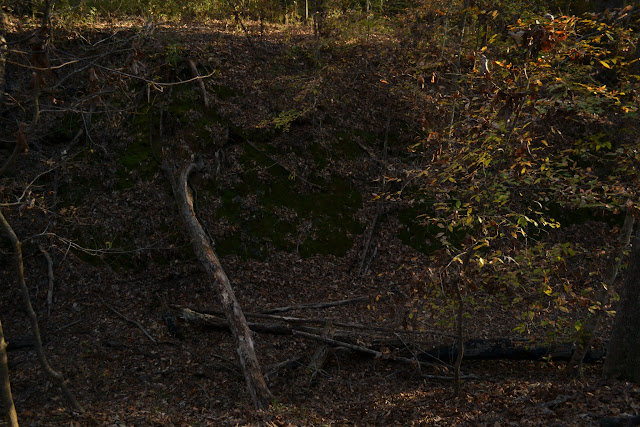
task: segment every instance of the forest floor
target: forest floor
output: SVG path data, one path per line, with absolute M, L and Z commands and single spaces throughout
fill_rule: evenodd
M 160 25 L 145 38 L 142 22 L 124 25 L 106 24 L 58 30 L 52 64 L 62 63 L 77 55 L 89 59 L 45 77 L 53 87 L 66 76 L 72 77 L 42 97 L 40 125 L 31 131 L 29 156 L 20 156 L 13 175 L 3 180 L 3 191 L 15 193 L 44 172 L 31 189 L 32 205 L 6 214 L 20 238 L 25 241 L 25 273 L 52 367 L 64 373 L 86 413 L 72 414 L 59 390 L 43 375 L 33 350 L 9 352 L 11 382 L 20 423 L 34 426 L 67 425 L 141 426 L 146 425 L 598 425 L 602 418 L 640 414 L 640 385 L 601 379 L 602 363 L 586 364 L 582 378 L 569 380 L 560 361 L 497 360 L 463 361 L 461 393 L 455 398 L 450 363 L 404 365 L 393 360 L 394 355 L 411 357 L 423 350 L 454 343 L 455 306 L 451 290 L 429 288 L 438 254 L 425 255 L 402 240 L 401 202 L 380 204 L 371 196 L 380 190 L 380 178 L 424 162 L 405 153 L 415 136 L 407 124 L 417 116 L 410 94 L 390 100 L 388 84 L 417 86 L 413 78 L 401 79 L 410 45 L 396 44 L 391 35 L 343 35 L 337 41 L 317 44 L 308 27 L 266 27 L 247 22 L 250 38 L 236 25 L 216 23 L 181 26 Z M 354 343 L 381 351 L 384 357 L 376 358 L 332 347 L 324 367 L 313 376 L 307 365 L 320 344 L 297 336 L 255 333 L 255 349 L 275 400 L 268 411 L 254 411 L 237 363 L 233 341 L 227 331 L 187 323 L 179 317 L 179 307 L 212 313 L 220 308 L 212 283 L 192 253 L 169 186 L 158 164 L 157 155 L 185 165 L 194 153 L 209 166 L 199 179 L 199 215 L 220 247 L 221 261 L 244 310 L 253 313 L 294 305 L 367 298 L 358 302 L 324 308 L 297 308 L 282 315 L 363 326 L 343 328 Z M 464 319 L 464 339 L 522 339 L 544 344 L 545 331 L 532 324 L 525 335 L 514 331 L 535 291 L 478 289 Z M 309 182 L 327 188 L 339 181 L 362 200 L 353 211 L 326 212 L 334 221 L 357 221 L 343 233 L 350 243 L 340 252 L 331 252 L 336 244 L 313 218 L 314 205 L 278 210 L 277 222 L 251 223 L 268 202 L 261 200 L 260 186 L 275 187 L 283 175 L 289 182 L 286 197 L 321 198 L 324 190 L 314 190 Z M 3 241 L 0 274 L 6 290 L 0 296 L 4 331 L 8 341 L 31 334 L 16 284 L 13 252 Z M 597 249 L 612 238 L 609 224 L 588 220 L 543 237 L 549 241 L 570 237 L 584 247 Z M 16 105 L 31 107 L 28 73 L 16 66 L 8 70 L 9 88 L 16 93 Z M 205 79 L 215 112 L 205 113 L 197 82 L 164 87 L 157 82 L 180 82 L 194 77 L 187 60 L 194 60 Z M 51 312 L 47 314 L 47 265 L 34 240 L 52 244 L 55 282 Z M 559 273 L 583 286 L 595 260 L 573 260 Z M 3 114 L 5 135 L 13 134 L 18 107 L 12 105 Z M 603 348 L 612 320 L 605 319 L 594 344 Z M 171 311 L 181 332 L 173 334 L 163 319 Z M 278 235 L 264 232 L 288 221 L 294 225 Z M 15 28 L 8 41 L 20 40 L 30 30 Z M 254 144 L 269 155 L 269 161 L 259 160 Z M 153 340 L 115 311 L 140 324 Z M 230 196 L 218 188 L 233 188 L 243 192 Z M 98 84 L 88 78 L 89 65 L 98 77 Z M 241 206 L 223 217 L 223 206 Z M 571 314 L 571 320 L 584 318 L 585 310 Z M 440 46 L 425 54 L 437 59 Z M 313 233 L 324 246 L 311 244 Z M 350 145 L 337 147 L 344 138 Z

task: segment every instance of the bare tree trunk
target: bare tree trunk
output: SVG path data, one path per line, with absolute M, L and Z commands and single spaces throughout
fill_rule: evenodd
M 44 6 L 43 16 L 42 21 L 42 28 L 48 28 L 48 35 L 51 39 L 53 30 L 52 25 L 51 19 L 52 11 L 55 1 L 56 0 L 47 0 Z
M 608 378 L 624 378 L 640 384 L 640 328 L 638 328 L 638 314 L 640 310 L 640 232 L 636 231 L 636 236 L 633 242 L 629 263 L 615 319 L 604 368 L 604 376 Z
M 272 396 L 266 384 L 255 353 L 252 334 L 229 281 L 211 245 L 210 240 L 197 219 L 193 206 L 193 199 L 188 188 L 188 178 L 190 174 L 197 166 L 193 163 L 182 169 L 177 177 L 165 161 L 163 167 L 171 183 L 181 217 L 190 237 L 196 255 L 215 284 L 215 289 L 220 301 L 236 344 L 239 360 L 254 406 L 258 409 L 268 409 Z
M 623 253 L 629 243 L 631 234 L 633 229 L 634 218 L 630 210 L 626 216 L 623 227 L 617 246 L 608 257 L 605 273 L 597 295 L 597 302 L 600 308 L 594 313 L 589 315 L 584 324 L 579 336 L 576 349 L 567 367 L 567 375 L 575 377 L 580 376 L 582 369 L 582 363 L 591 343 L 594 333 L 599 325 L 600 319 L 603 315 L 605 306 L 609 301 L 609 289 L 613 286 L 621 264 Z
M 0 107 L 3 107 L 5 99 L 5 95 L 6 71 L 6 65 L 7 47 L 5 35 L 6 29 L 6 17 L 4 12 L 2 8 L 0 8 Z
M 456 318 L 456 338 L 457 355 L 454 367 L 455 382 L 454 387 L 454 397 L 459 397 L 461 389 L 461 365 L 464 353 L 464 329 L 463 325 L 464 309 L 464 301 L 462 293 L 462 288 L 467 279 L 466 274 L 466 270 L 469 264 L 473 248 L 471 236 L 467 235 L 465 238 L 466 251 L 462 256 L 460 260 L 461 265 L 459 269 L 458 277 L 454 279 L 455 283 L 455 290 L 458 307 Z
M 464 306 L 461 291 L 461 279 L 459 279 L 455 285 L 456 297 L 458 305 L 457 318 L 456 320 L 457 324 L 457 332 L 456 330 L 457 337 L 456 342 L 457 352 L 457 356 L 454 367 L 455 382 L 454 387 L 454 397 L 459 397 L 461 385 L 461 364 L 463 359 L 464 349 L 463 322 Z
M 1 321 L 0 323 L 0 386 L 6 419 L 11 427 L 16 427 L 19 425 L 11 390 L 9 375 L 7 352 L 6 352 L 7 344 L 4 339 L 4 335 Z
M 13 245 L 16 255 L 19 285 L 22 293 L 24 307 L 30 320 L 32 330 L 35 340 L 35 346 L 38 358 L 42 369 L 48 377 L 60 386 L 65 396 L 73 409 L 80 412 L 85 412 L 69 389 L 62 373 L 53 370 L 48 362 L 42 346 L 41 335 L 39 330 L 39 326 L 36 314 L 32 306 L 28 289 L 25 282 L 24 275 L 24 268 L 22 255 L 21 244 L 12 228 L 5 218 L 1 211 L 0 213 L 0 222 Z

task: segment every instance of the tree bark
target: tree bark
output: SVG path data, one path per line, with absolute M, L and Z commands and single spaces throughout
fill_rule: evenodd
M 198 167 L 193 163 L 182 169 L 177 177 L 165 161 L 163 167 L 171 183 L 181 217 L 188 232 L 196 255 L 208 274 L 213 280 L 215 289 L 220 301 L 235 342 L 240 364 L 254 405 L 258 409 L 268 409 L 272 396 L 266 384 L 255 353 L 252 335 L 242 310 L 236 298 L 228 278 L 221 265 L 217 256 L 212 248 L 209 238 L 198 221 L 193 206 L 193 199 L 188 188 L 188 180 L 190 173 Z
M 611 253 L 606 261 L 605 272 L 597 294 L 596 301 L 599 307 L 594 313 L 590 313 L 584 324 L 577 341 L 577 348 L 567 366 L 567 373 L 569 376 L 576 377 L 580 376 L 582 372 L 582 363 L 588 349 L 595 333 L 604 314 L 605 307 L 609 302 L 609 295 L 613 286 L 619 270 L 625 250 L 629 244 L 635 220 L 631 212 L 628 210 L 622 230 L 617 243 L 617 247 L 613 248 Z
M 638 325 L 638 314 L 640 310 L 640 234 L 637 229 L 633 244 L 626 276 L 624 282 L 609 344 L 603 375 L 607 378 L 623 378 L 640 384 L 640 329 Z
M 5 341 L 1 321 L 0 323 L 0 386 L 4 410 L 7 421 L 11 427 L 16 427 L 19 425 L 11 390 L 8 365 L 8 360 L 6 351 L 7 345 Z
M 6 30 L 6 17 L 4 12 L 0 7 L 0 106 L 4 108 L 5 98 L 6 69 L 7 50 L 8 49 L 5 36 Z

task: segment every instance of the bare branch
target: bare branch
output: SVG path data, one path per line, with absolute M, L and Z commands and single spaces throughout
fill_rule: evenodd
M 137 327 L 143 332 L 145 336 L 155 344 L 157 343 L 155 339 L 150 335 L 140 323 L 136 321 L 129 318 L 115 309 L 104 301 L 101 296 L 98 295 L 98 297 L 104 306 L 106 307 L 124 320 L 135 325 Z

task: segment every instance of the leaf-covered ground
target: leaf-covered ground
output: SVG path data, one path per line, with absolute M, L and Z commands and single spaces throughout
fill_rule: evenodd
M 309 27 L 248 25 L 249 36 L 233 24 L 215 22 L 186 26 L 96 23 L 87 27 L 61 28 L 55 35 L 52 65 L 66 65 L 46 77 L 48 88 L 40 95 L 40 123 L 29 131 L 30 150 L 1 182 L 5 202 L 13 202 L 32 181 L 18 207 L 3 210 L 25 245 L 25 271 L 52 366 L 64 373 L 87 413 L 71 414 L 58 390 L 42 375 L 33 351 L 9 353 L 11 380 L 20 421 L 25 425 L 596 425 L 605 417 L 640 414 L 640 386 L 601 378 L 601 364 L 586 365 L 582 379 L 567 379 L 562 361 L 463 361 L 462 372 L 467 378 L 455 399 L 450 365 L 403 365 L 390 360 L 394 354 L 409 357 L 434 346 L 453 343 L 456 298 L 445 273 L 452 256 L 410 238 L 438 240 L 415 230 L 425 201 L 397 195 L 421 183 L 407 170 L 421 170 L 436 160 L 433 128 L 446 135 L 452 103 L 463 91 L 445 69 L 443 45 L 404 37 L 380 23 L 364 25 L 357 19 L 351 26 L 336 20 L 318 42 Z M 464 326 L 465 338 L 504 338 L 566 342 L 575 338 L 576 322 L 585 318 L 593 287 L 620 222 L 587 214 L 584 219 L 534 234 L 528 241 L 495 241 L 492 249 L 504 251 L 505 267 L 470 276 L 482 284 L 466 290 Z M 162 316 L 181 307 L 213 312 L 220 308 L 210 281 L 192 254 L 167 181 L 159 167 L 162 158 L 182 165 L 199 156 L 207 167 L 193 180 L 199 217 L 210 232 L 242 307 L 255 313 L 276 307 L 366 297 L 367 301 L 325 309 L 299 309 L 286 315 L 360 325 L 365 328 L 335 326 L 336 333 L 348 331 L 354 343 L 381 351 L 384 356 L 376 359 L 332 347 L 325 367 L 312 378 L 306 366 L 319 344 L 289 335 L 255 334 L 256 350 L 275 400 L 267 412 L 254 412 L 236 361 L 232 340 L 226 332 L 177 320 L 182 336 L 172 335 Z M 16 53 L 7 73 L 11 97 L 2 113 L 5 136 L 16 132 L 16 120 L 30 121 L 34 103 L 29 88 L 28 56 Z M 3 325 L 8 340 L 30 334 L 15 281 L 13 252 L 3 239 L 0 272 L 6 290 L 0 296 Z M 36 242 L 52 247 L 55 281 L 52 313 L 47 315 L 47 269 Z M 212 107 L 205 109 L 198 82 L 179 83 L 195 77 L 188 61 L 192 59 L 204 81 Z M 593 345 L 604 348 L 611 321 L 606 316 Z M 13 26 L 7 40 L 20 45 L 30 30 Z M 108 307 L 141 324 L 155 342 Z M 416 140 L 429 148 L 416 155 Z M 277 365 L 292 358 L 303 364 Z M 531 125 L 544 127 L 544 116 Z

